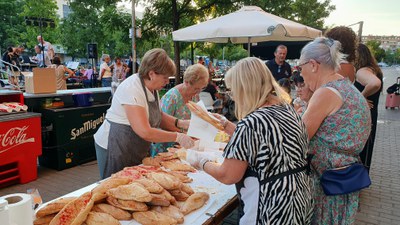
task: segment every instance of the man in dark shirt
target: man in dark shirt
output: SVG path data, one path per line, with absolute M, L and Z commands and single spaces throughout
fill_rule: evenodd
M 292 73 L 291 72 L 291 66 L 285 61 L 287 53 L 287 47 L 283 45 L 278 45 L 274 53 L 275 57 L 273 60 L 269 60 L 266 64 L 277 82 L 281 79 L 286 78 L 290 78 Z

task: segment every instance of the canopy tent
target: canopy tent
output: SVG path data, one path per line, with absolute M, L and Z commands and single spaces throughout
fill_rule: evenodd
M 235 12 L 216 18 L 172 32 L 174 42 L 175 41 L 193 42 L 198 41 L 220 43 L 226 43 L 230 41 L 233 43 L 248 43 L 248 52 L 250 55 L 250 43 L 270 41 L 310 41 L 317 37 L 322 36 L 322 31 L 282 18 L 266 12 L 260 8 L 255 6 L 244 6 L 243 8 Z

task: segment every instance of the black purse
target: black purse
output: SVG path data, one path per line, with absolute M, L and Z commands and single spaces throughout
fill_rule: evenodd
M 321 176 L 320 181 L 322 187 L 325 194 L 329 196 L 334 195 L 341 195 L 350 193 L 361 190 L 371 185 L 371 181 L 367 170 L 364 165 L 359 163 L 355 163 L 350 165 L 339 168 L 330 169 L 323 172 Z

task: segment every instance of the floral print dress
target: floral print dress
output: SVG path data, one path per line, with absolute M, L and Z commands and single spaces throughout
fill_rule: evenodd
M 371 127 L 371 122 L 369 110 L 366 100 L 358 90 L 352 85 L 348 79 L 341 79 L 326 84 L 322 87 L 328 87 L 336 89 L 342 97 L 343 101 L 342 107 L 336 112 L 326 117 L 314 136 L 310 141 L 310 153 L 315 155 L 312 161 L 313 172 L 312 177 L 314 184 L 314 196 L 315 204 L 313 224 L 336 224 L 351 224 L 355 223 L 355 218 L 359 204 L 359 191 L 344 195 L 326 196 L 324 193 L 320 184 L 320 177 L 323 171 L 327 169 L 336 168 L 357 162 L 359 162 L 359 154 L 362 150 L 369 136 Z
M 163 112 L 175 117 L 179 119 L 187 120 L 191 118 L 191 113 L 189 109 L 184 102 L 183 97 L 177 88 L 171 88 L 161 99 L 160 107 Z M 153 143 L 152 146 L 151 151 L 151 155 L 154 155 L 159 152 L 164 152 L 169 147 L 173 146 L 174 142 L 169 142 L 167 143 Z M 192 101 L 197 102 L 199 101 L 199 96 L 197 95 L 193 97 Z

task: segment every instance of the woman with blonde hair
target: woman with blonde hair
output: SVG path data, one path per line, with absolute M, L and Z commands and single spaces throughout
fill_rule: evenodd
M 221 164 L 214 163 L 206 154 L 194 151 L 188 151 L 187 156 L 188 162 L 209 174 L 219 181 L 225 184 L 236 184 L 242 211 L 239 224 L 309 224 L 311 219 L 312 211 L 311 183 L 307 174 L 307 162 L 308 138 L 305 126 L 300 117 L 289 103 L 290 99 L 288 95 L 277 83 L 269 70 L 262 61 L 254 57 L 250 57 L 241 60 L 227 73 L 225 81 L 236 103 L 236 115 L 239 120 L 237 125 L 222 119 L 226 132 L 232 135 L 231 139 L 224 151 L 225 161 Z
M 161 99 L 161 107 L 162 111 L 168 114 L 176 117 L 180 119 L 190 119 L 190 111 L 186 105 L 189 101 L 199 102 L 199 93 L 207 86 L 209 77 L 208 72 L 206 68 L 200 64 L 195 64 L 190 66 L 185 70 L 183 78 L 183 83 L 177 85 L 169 90 Z

